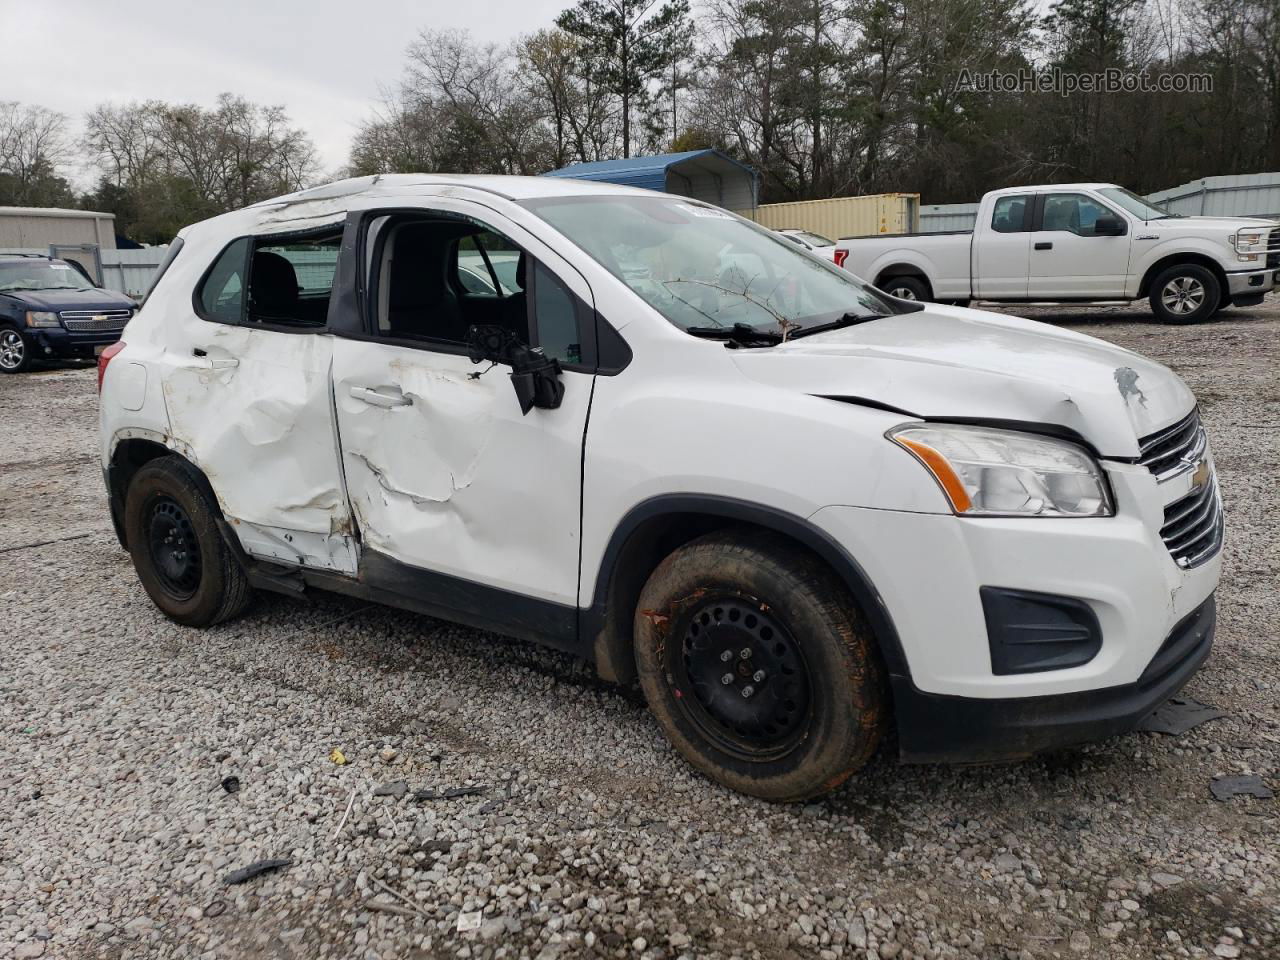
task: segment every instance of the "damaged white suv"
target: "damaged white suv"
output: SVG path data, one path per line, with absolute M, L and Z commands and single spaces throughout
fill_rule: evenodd
M 254 587 L 294 594 L 329 589 L 548 644 L 588 659 L 605 679 L 640 682 L 659 725 L 689 762 L 729 787 L 774 800 L 804 799 L 834 788 L 866 761 L 892 723 L 905 760 L 1005 760 L 1128 730 L 1184 684 L 1211 649 L 1224 519 L 1207 442 L 1189 388 L 1164 366 L 1086 336 L 987 312 L 893 300 L 772 233 L 698 200 L 562 179 L 404 175 L 352 180 L 262 203 L 183 230 L 142 310 L 101 362 L 101 453 L 115 526 L 145 589 L 164 613 L 183 624 L 206 626 L 240 612 Z

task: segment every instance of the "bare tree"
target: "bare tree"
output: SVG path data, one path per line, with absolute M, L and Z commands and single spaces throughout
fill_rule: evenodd
M 70 146 L 65 115 L 38 105 L 24 105 L 16 101 L 0 101 L 0 201 L 17 205 L 47 205 L 70 198 L 70 190 L 60 173 L 70 158 Z

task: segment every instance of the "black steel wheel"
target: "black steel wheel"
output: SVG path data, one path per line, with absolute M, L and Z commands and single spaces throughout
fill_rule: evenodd
M 760 529 L 710 533 L 677 549 L 657 566 L 642 589 L 634 621 L 635 655 L 640 682 L 654 717 L 677 750 L 704 774 L 736 790 L 775 801 L 799 801 L 831 791 L 867 762 L 878 743 L 888 714 L 882 665 L 870 632 L 843 583 L 820 559 L 784 537 Z
M 190 518 L 184 509 L 170 496 L 161 494 L 154 497 L 148 505 L 148 546 L 159 583 L 176 600 L 187 600 L 194 594 L 201 581 L 201 555 L 198 541 Z
M 727 752 L 751 760 L 785 755 L 803 734 L 808 718 L 810 686 L 803 650 L 783 623 L 765 605 L 740 595 L 721 595 L 704 598 L 680 615 L 674 631 L 681 637 L 682 653 L 675 680 L 695 695 L 679 699 L 680 706 L 705 735 Z
M 217 527 L 218 509 L 206 482 L 186 459 L 175 455 L 162 457 L 144 464 L 129 482 L 123 520 L 126 541 L 140 582 L 156 606 L 169 618 L 189 626 L 208 626 L 239 614 L 252 597 L 246 574 Z

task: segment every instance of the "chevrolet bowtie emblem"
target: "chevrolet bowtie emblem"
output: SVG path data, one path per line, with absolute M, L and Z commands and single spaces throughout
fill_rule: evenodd
M 91 318 L 92 321 L 102 322 L 107 320 L 107 316 L 104 314 L 97 315 L 93 315 Z
M 1209 481 L 1211 473 L 1211 469 L 1208 460 L 1201 460 L 1196 466 L 1191 478 L 1191 486 L 1193 490 L 1197 490 L 1206 485 Z

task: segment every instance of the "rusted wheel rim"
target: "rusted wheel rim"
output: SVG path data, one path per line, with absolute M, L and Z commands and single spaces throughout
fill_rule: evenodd
M 679 639 L 678 662 L 672 664 L 677 700 L 684 714 L 719 748 L 742 759 L 761 761 L 783 756 L 805 737 L 811 707 L 811 683 L 802 649 L 781 619 L 767 605 L 748 597 L 722 595 L 705 597 L 678 616 L 672 636 Z

